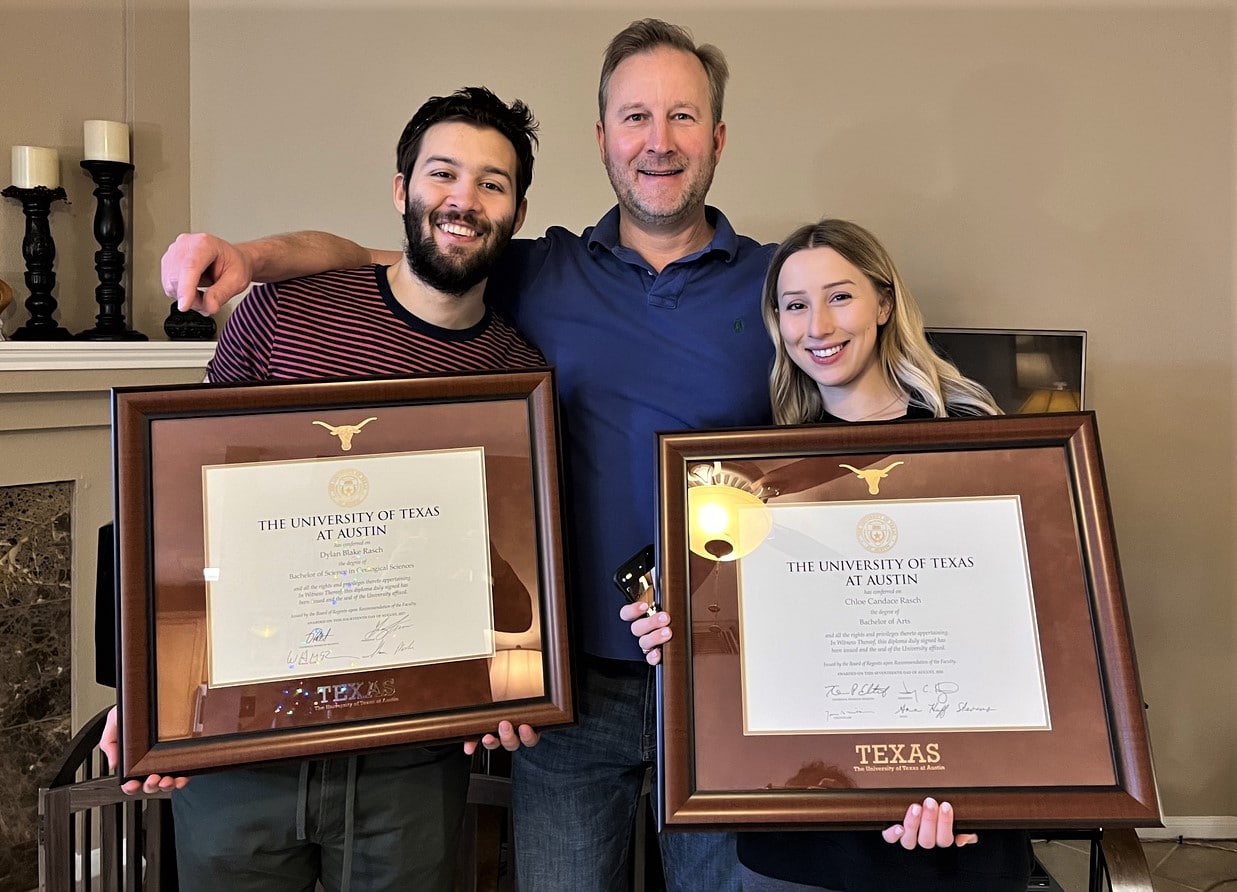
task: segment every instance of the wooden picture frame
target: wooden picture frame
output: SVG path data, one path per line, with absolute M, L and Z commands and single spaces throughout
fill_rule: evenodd
M 675 638 L 663 649 L 660 774 L 661 819 L 668 828 L 876 827 L 899 820 L 910 803 L 929 795 L 950 800 L 965 827 L 1159 826 L 1160 817 L 1144 711 L 1093 412 L 686 432 L 660 435 L 659 572 L 663 606 L 672 617 Z M 716 483 L 746 492 L 747 532 L 693 542 L 693 505 Z M 841 533 L 815 538 L 794 527 L 803 520 L 841 522 Z M 1011 586 L 969 591 L 1004 564 Z M 992 685 L 1014 678 L 1028 692 L 1005 701 Z M 938 657 L 957 665 L 991 666 L 950 678 Z M 984 627 L 989 610 L 1025 620 Z M 994 505 L 1005 513 L 999 524 L 973 523 Z M 1002 725 L 996 717 L 1016 701 L 1021 714 Z M 750 556 L 723 561 L 732 547 Z M 922 699 L 930 690 L 939 716 Z
M 184 774 L 224 767 L 480 737 L 505 719 L 547 729 L 574 721 L 566 620 L 557 406 L 552 370 L 526 372 L 223 386 L 115 389 L 113 395 L 118 577 L 119 703 L 123 777 Z

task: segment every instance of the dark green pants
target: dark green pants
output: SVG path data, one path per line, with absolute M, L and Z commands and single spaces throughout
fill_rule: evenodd
M 466 799 L 470 761 L 458 743 L 434 749 L 410 749 L 358 757 L 354 789 L 348 789 L 348 758 L 312 761 L 303 784 L 301 762 L 197 776 L 173 796 L 180 888 L 186 892 L 311 892 L 319 879 L 327 891 L 374 892 L 390 890 L 451 890 L 456 848 Z M 351 871 L 346 883 L 343 876 L 350 849 Z M 347 818 L 349 797 L 354 804 L 350 829 Z

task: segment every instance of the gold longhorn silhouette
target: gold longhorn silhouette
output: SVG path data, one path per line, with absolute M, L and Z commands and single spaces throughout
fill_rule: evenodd
M 875 495 L 879 494 L 879 481 L 887 476 L 892 469 L 904 463 L 899 460 L 882 469 L 859 469 L 847 464 L 840 464 L 839 467 L 850 470 L 867 483 L 870 494 Z
M 342 451 L 350 451 L 352 447 L 352 438 L 367 424 L 376 420 L 376 416 L 367 418 L 358 424 L 333 426 L 325 422 L 316 420 L 311 423 L 327 429 L 333 435 L 339 437 Z

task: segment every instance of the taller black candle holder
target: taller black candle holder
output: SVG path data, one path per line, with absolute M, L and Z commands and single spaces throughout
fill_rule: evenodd
M 87 171 L 96 185 L 94 192 L 97 202 L 93 231 L 100 248 L 95 254 L 95 267 L 99 282 L 94 296 L 99 308 L 95 326 L 76 335 L 77 339 L 104 341 L 144 341 L 149 339 L 145 335 L 128 327 L 124 314 L 125 292 L 122 282 L 125 262 L 124 253 L 118 249 L 125 236 L 125 224 L 120 204 L 122 197 L 121 185 L 126 175 L 135 168 L 130 162 L 88 159 L 81 162 L 81 167 Z
M 27 188 L 12 185 L 1 191 L 0 195 L 20 201 L 26 221 L 22 252 L 26 264 L 25 283 L 31 294 L 24 305 L 31 318 L 10 336 L 14 340 L 46 341 L 71 339 L 71 333 L 52 318 L 58 305 L 51 293 L 55 286 L 55 274 L 53 268 L 55 249 L 48 221 L 51 203 L 58 200 L 68 201 L 63 187 L 49 188 L 42 186 Z

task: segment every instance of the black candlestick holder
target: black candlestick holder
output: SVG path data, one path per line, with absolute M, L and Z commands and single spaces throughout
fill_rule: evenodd
M 146 335 L 129 328 L 124 315 L 125 291 L 122 282 L 126 256 L 118 249 L 125 236 L 125 224 L 120 204 L 122 197 L 121 185 L 126 175 L 135 168 L 128 162 L 89 159 L 81 161 L 81 167 L 87 171 L 96 185 L 94 192 L 97 202 L 93 231 L 100 248 L 95 254 L 95 267 L 99 282 L 94 296 L 99 308 L 94 328 L 77 333 L 77 339 L 104 341 L 146 341 Z
M 53 319 L 58 304 L 51 294 L 55 286 L 55 274 L 53 268 L 55 248 L 48 221 L 51 203 L 58 200 L 67 201 L 67 195 L 62 187 L 50 188 L 43 186 L 28 188 L 12 185 L 1 191 L 0 195 L 20 201 L 26 221 L 22 252 L 26 265 L 25 282 L 31 294 L 24 304 L 31 318 L 11 335 L 13 340 L 48 341 L 69 339 L 72 334 Z
M 170 340 L 209 340 L 214 337 L 216 330 L 216 322 L 209 316 L 204 316 L 193 311 L 181 312 L 173 301 L 163 325 L 164 331 Z

